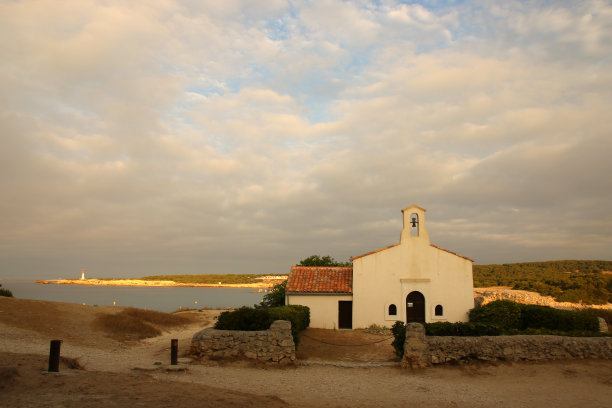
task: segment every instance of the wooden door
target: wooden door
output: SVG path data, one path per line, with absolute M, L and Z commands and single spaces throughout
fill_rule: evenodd
M 339 329 L 352 329 L 352 301 L 339 301 L 338 306 L 338 325 Z
M 406 322 L 425 322 L 425 299 L 423 294 L 417 291 L 412 291 L 414 292 L 409 293 L 406 299 Z

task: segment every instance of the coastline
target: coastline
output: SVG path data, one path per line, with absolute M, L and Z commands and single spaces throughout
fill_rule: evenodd
M 134 286 L 157 287 L 198 287 L 221 288 L 245 288 L 264 289 L 273 287 L 275 284 L 281 282 L 271 281 L 254 283 L 232 284 L 227 284 L 223 283 L 219 284 L 189 283 L 183 283 L 167 280 L 152 280 L 130 279 L 60 279 L 56 280 L 37 280 L 36 284 L 49 284 L 72 285 L 101 286 Z

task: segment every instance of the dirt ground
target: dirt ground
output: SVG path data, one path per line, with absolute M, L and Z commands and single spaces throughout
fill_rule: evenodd
M 179 338 L 179 356 L 187 357 L 191 336 L 202 328 L 211 325 L 219 311 L 185 312 L 193 322 L 153 338 L 140 341 L 112 339 L 91 326 L 93 321 L 100 313 L 117 313 L 120 307 L 98 307 L 0 297 L 0 367 L 12 367 L 0 370 L 0 406 L 15 407 L 135 407 L 139 406 L 214 407 L 244 406 L 263 407 L 373 407 L 377 406 L 398 407 L 412 406 L 429 407 L 608 407 L 612 398 L 612 362 L 598 360 L 562 361 L 543 363 L 505 363 L 434 367 L 422 370 L 403 370 L 398 367 L 387 335 L 353 331 L 340 331 L 309 329 L 304 332 L 298 352 L 301 365 L 289 368 L 272 368 L 239 362 L 196 365 L 181 359 L 179 366 L 169 366 L 170 338 Z M 50 339 L 62 339 L 62 356 L 66 359 L 59 373 L 46 373 Z M 65 363 L 76 363 L 83 368 L 70 368 Z
M 300 336 L 301 340 L 296 355 L 301 362 L 325 362 L 325 361 L 386 363 L 398 361 L 391 344 L 393 340 L 392 333 L 369 333 L 364 330 L 331 330 L 307 328 Z

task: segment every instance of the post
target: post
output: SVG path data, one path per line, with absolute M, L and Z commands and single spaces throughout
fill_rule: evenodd
M 177 365 L 178 349 L 178 339 L 171 339 L 171 365 Z
M 62 340 L 51 340 L 50 344 L 49 365 L 48 372 L 59 372 L 60 353 L 60 349 Z

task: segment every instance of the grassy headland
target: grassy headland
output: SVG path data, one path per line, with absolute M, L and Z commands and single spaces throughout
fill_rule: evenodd
M 561 261 L 531 262 L 509 264 L 473 265 L 474 287 L 509 286 L 514 289 L 527 290 L 554 297 L 558 302 L 568 302 L 592 304 L 603 304 L 612 301 L 612 261 L 565 260 Z
M 171 281 L 179 283 L 192 284 L 250 284 L 263 281 L 264 280 L 275 280 L 273 279 L 263 279 L 269 277 L 275 277 L 279 280 L 286 279 L 286 275 L 275 275 L 269 274 L 265 275 L 261 274 L 203 274 L 199 275 L 159 275 L 147 276 L 140 278 L 132 278 L 149 281 Z

